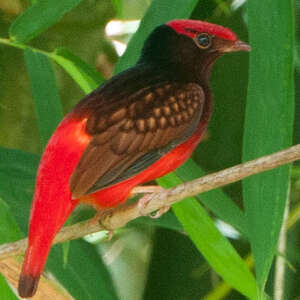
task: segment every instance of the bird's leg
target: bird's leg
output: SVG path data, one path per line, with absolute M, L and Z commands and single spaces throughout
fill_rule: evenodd
M 168 211 L 170 208 L 170 206 L 165 206 L 158 210 L 153 214 L 146 214 L 144 213 L 144 209 L 151 200 L 153 196 L 153 194 L 158 193 L 164 191 L 164 188 L 161 187 L 156 185 L 157 186 L 143 186 L 137 187 L 135 188 L 135 192 L 139 193 L 143 193 L 147 194 L 142 197 L 138 202 L 138 209 L 141 215 L 146 216 L 148 216 L 154 219 L 158 218 Z
M 108 228 L 107 225 L 105 225 L 103 221 L 108 217 L 112 216 L 113 212 L 113 208 L 100 208 L 95 215 L 90 221 L 90 225 L 100 224 L 104 229 L 108 231 L 107 240 L 108 241 L 110 241 L 112 238 L 114 234 L 114 229 Z

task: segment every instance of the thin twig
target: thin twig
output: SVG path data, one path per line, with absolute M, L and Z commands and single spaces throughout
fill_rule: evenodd
M 272 169 L 280 166 L 300 159 L 300 144 L 285 150 L 250 161 L 200 178 L 189 182 L 184 183 L 176 187 L 158 193 L 154 193 L 151 199 L 143 210 L 143 214 L 148 214 L 165 206 L 170 205 L 183 199 L 192 196 L 232 183 L 240 180 L 246 177 Z M 142 215 L 136 202 L 130 205 L 118 207 L 109 214 L 105 215 L 101 220 L 101 224 L 92 224 L 89 220 L 65 227 L 59 232 L 54 240 L 54 244 L 77 238 L 106 229 L 116 229 L 122 227 L 128 222 Z M 23 254 L 26 248 L 27 242 L 27 238 L 13 243 L 3 244 L 0 248 L 0 260 L 12 256 Z M 140 193 L 139 188 L 135 188 L 132 193 Z

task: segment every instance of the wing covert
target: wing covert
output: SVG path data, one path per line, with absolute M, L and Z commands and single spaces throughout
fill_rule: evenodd
M 200 120 L 205 100 L 203 89 L 196 83 L 182 84 L 165 82 L 141 89 L 132 95 L 119 101 L 117 106 L 115 100 L 110 110 L 99 107 L 89 115 L 86 128 L 87 133 L 92 136 L 91 142 L 85 150 L 71 177 L 70 186 L 74 198 L 78 198 L 131 177 L 141 172 L 175 147 L 183 142 L 193 134 Z

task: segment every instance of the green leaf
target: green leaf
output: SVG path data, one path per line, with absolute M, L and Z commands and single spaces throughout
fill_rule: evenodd
M 14 218 L 13 217 L 7 204 L 0 198 L 0 244 L 16 241 L 22 237 L 22 234 Z
M 71 241 L 65 241 L 67 242 L 63 242 L 61 245 L 63 256 L 63 266 L 66 267 L 68 261 L 68 257 L 70 248 L 70 245 Z M 69 218 L 68 218 L 64 225 L 64 226 L 68 226 L 73 224 L 72 216 Z
M 30 205 L 31 205 L 32 195 L 34 187 L 35 176 L 39 161 L 39 156 L 18 150 L 12 149 L 0 148 L 0 195 L 6 202 L 9 206 L 11 211 L 22 231 L 26 234 L 28 224 Z
M 206 280 L 211 278 L 211 268 L 197 249 L 187 235 L 168 230 L 160 229 L 154 231 L 151 253 L 152 251 L 148 272 L 147 280 L 142 300 L 177 300 L 182 299 L 191 300 L 202 299 L 203 292 L 212 285 Z
M 123 0 L 112 0 L 112 2 L 115 7 L 117 14 L 117 18 L 122 18 L 123 14 Z
M 63 266 L 66 267 L 68 261 L 68 257 L 70 248 L 70 241 L 69 241 L 62 243 L 61 247 L 62 245 L 63 259 Z
M 62 251 L 58 244 L 51 249 L 50 255 L 46 266 L 72 295 L 77 300 L 92 300 L 97 299 L 110 300 L 114 300 L 118 299 L 115 292 L 111 278 L 99 255 L 96 250 L 95 246 L 88 243 L 82 240 L 76 240 L 71 242 L 71 244 L 68 256 L 68 262 L 65 268 L 61 263 L 62 261 Z
M 0 172 L 6 173 L 8 178 L 13 178 L 19 180 L 23 179 L 25 184 L 27 184 L 26 180 L 27 178 L 30 180 L 34 179 L 39 161 L 39 156 L 35 154 L 15 149 L 11 149 L 0 147 Z M 4 181 L 0 181 L 0 186 L 1 188 Z
M 55 79 L 53 70 L 49 58 L 45 55 L 41 53 L 35 52 L 30 49 L 25 49 L 25 59 L 30 79 L 32 92 L 35 103 L 36 114 L 37 116 L 40 135 L 43 146 L 45 145 L 63 116 L 58 90 Z
M 17 300 L 20 299 L 16 296 L 7 283 L 5 279 L 0 272 L 0 288 L 1 298 L 7 300 Z
M 223 192 L 221 188 L 218 188 L 202 194 L 196 197 L 218 217 L 225 221 L 233 226 L 246 236 L 247 236 L 247 228 L 244 215 L 240 208 Z M 181 183 L 184 182 L 193 180 L 202 176 L 204 176 L 207 174 L 190 158 L 185 164 L 180 167 L 174 172 L 177 177 L 181 179 Z
M 256 0 L 248 2 L 248 17 L 250 40 L 252 48 L 250 59 L 250 73 L 244 137 L 243 161 L 245 161 L 278 151 L 291 145 L 292 140 L 294 97 L 294 69 L 293 62 L 294 40 L 294 30 L 293 5 L 292 1 L 283 1 L 279 0 L 265 1 Z M 248 224 L 250 241 L 255 260 L 257 279 L 262 293 L 268 275 L 277 246 L 277 242 L 281 226 L 289 182 L 290 166 L 284 166 L 274 170 L 253 176 L 243 181 L 243 192 Z
M 207 214 L 202 206 L 198 203 L 196 199 L 191 197 L 172 205 L 172 207 L 177 217 L 183 225 L 185 230 L 193 241 L 196 246 L 216 272 L 228 283 L 244 295 L 252 299 L 256 298 L 256 285 L 254 277 L 236 251 L 228 241 L 218 230 L 211 219 Z M 181 182 L 173 174 L 169 174 L 158 180 L 159 183 L 166 188 L 177 185 Z
M 14 41 L 21 43 L 25 43 L 27 42 L 41 33 L 61 19 L 63 15 L 71 10 L 81 2 L 81 0 L 40 0 L 35 2 L 32 6 L 25 10 L 23 14 L 18 17 L 11 26 L 9 32 L 10 38 Z
M 173 19 L 188 18 L 192 12 L 198 1 L 199 0 L 186 0 L 183 4 L 182 0 L 167 0 L 163 1 L 159 0 L 153 0 L 145 15 L 141 21 L 139 28 L 136 33 L 131 39 L 124 54 L 119 60 L 115 68 L 115 73 L 119 73 L 121 71 L 133 66 L 137 61 L 140 55 L 141 49 L 146 38 L 155 27 Z
M 68 50 L 64 48 L 59 48 L 54 51 L 51 55 L 51 59 L 52 58 L 70 75 L 81 88 L 85 93 L 89 93 L 95 89 L 101 84 L 105 82 L 105 78 L 95 69 L 87 64 L 78 57 L 73 54 Z
M 13 242 L 21 238 L 22 238 L 22 234 L 14 218 L 13 217 L 7 204 L 0 198 L 0 244 L 6 243 L 9 242 Z M 12 291 L 2 274 L 0 272 L 0 291 L 1 299 L 13 300 L 17 300 L 18 299 Z

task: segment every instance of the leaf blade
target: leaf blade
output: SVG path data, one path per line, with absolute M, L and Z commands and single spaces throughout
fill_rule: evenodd
M 48 140 L 59 123 L 63 116 L 61 104 L 53 70 L 49 58 L 45 55 L 41 53 L 35 52 L 30 49 L 26 49 L 24 52 L 26 64 L 30 79 L 32 92 L 35 103 L 35 107 L 40 135 L 43 146 L 45 146 Z
M 3 299 L 10 300 L 17 300 L 19 299 L 13 292 L 7 283 L 3 275 L 0 272 L 0 287 L 1 297 L 3 297 Z
M 6 243 L 9 242 L 13 242 L 21 238 L 22 238 L 22 234 L 17 224 L 10 211 L 9 207 L 6 203 L 5 201 L 0 198 L 0 244 Z
M 14 218 L 11 213 L 9 208 L 5 201 L 0 198 L 0 244 L 11 242 L 13 242 L 21 238 L 22 238 L 23 235 L 18 226 Z M 1 298 L 9 300 L 16 300 L 18 299 L 13 292 L 2 274 L 0 272 L 0 286 Z
M 48 28 L 56 23 L 66 13 L 71 10 L 81 2 L 81 0 L 66 0 L 62 1 L 58 0 L 41 0 L 36 2 L 31 6 L 27 9 L 14 21 L 9 30 L 9 35 L 12 40 L 21 43 L 25 43 L 35 37 Z
M 198 203 L 196 199 L 191 197 L 172 205 L 172 207 L 177 217 L 183 225 L 184 228 L 198 249 L 219 275 L 227 282 L 244 295 L 254 300 L 256 296 L 256 285 L 254 277 L 251 273 L 246 265 L 235 250 L 228 241 L 217 229 L 211 219 L 207 214 L 202 206 Z M 159 183 L 166 188 L 178 185 L 180 182 L 173 174 L 169 174 L 157 180 Z
M 65 268 L 61 263 L 63 254 L 61 250 L 58 246 L 54 246 L 51 250 L 47 265 L 47 266 L 51 271 L 76 299 L 80 300 L 91 299 L 89 300 L 97 299 L 101 294 L 101 299 L 108 300 L 116 300 L 118 299 L 109 273 L 108 272 L 95 248 L 95 246 L 88 243 L 83 240 L 76 240 L 71 242 L 70 250 L 68 256 L 68 261 Z
M 58 64 L 69 74 L 85 93 L 89 93 L 95 89 L 101 84 L 105 82 L 105 78 L 95 69 L 87 64 L 78 57 L 65 48 L 59 48 L 49 55 L 56 61 L 57 65 Z
M 292 1 L 266 1 L 268 2 L 252 1 L 248 5 L 250 42 L 252 49 L 250 60 L 250 67 L 249 90 L 246 109 L 246 117 L 243 150 L 243 161 L 249 160 L 280 150 L 291 145 L 292 138 L 294 89 L 293 82 L 293 48 L 294 39 L 293 34 L 294 30 L 292 10 Z M 244 202 L 246 210 L 250 241 L 255 259 L 257 278 L 261 291 L 263 291 L 275 252 L 283 215 L 287 194 L 289 178 L 289 166 L 284 166 L 274 170 L 248 178 L 243 183 Z M 266 21 L 266 15 L 272 23 Z M 265 12 L 260 15 L 256 11 Z
M 231 198 L 224 193 L 221 188 L 218 188 L 202 194 L 196 197 L 200 200 L 201 204 L 202 203 L 212 211 L 215 215 L 233 226 L 246 236 L 247 236 L 247 229 L 244 215 L 240 208 L 231 200 Z M 184 182 L 193 180 L 207 174 L 191 159 L 188 159 L 186 163 L 173 172 Z

